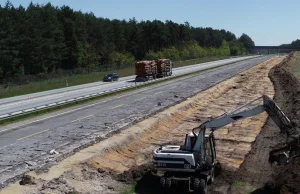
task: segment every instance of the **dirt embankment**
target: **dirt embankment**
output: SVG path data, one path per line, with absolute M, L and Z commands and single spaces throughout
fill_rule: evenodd
M 283 146 L 286 141 L 286 136 L 280 133 L 278 128 L 271 119 L 268 119 L 261 132 L 257 137 L 255 142 L 253 143 L 252 148 L 241 166 L 236 173 L 229 172 L 223 173 L 219 179 L 217 179 L 216 184 L 221 186 L 228 185 L 229 188 L 227 193 L 246 193 L 244 192 L 259 194 L 292 194 L 296 194 L 300 193 L 300 158 L 293 158 L 290 163 L 284 166 L 280 166 L 270 165 L 268 162 L 269 152 Z M 300 52 L 290 54 L 287 58 L 270 70 L 269 76 L 273 83 L 274 84 L 275 92 L 274 100 L 288 117 L 291 119 L 295 130 L 289 131 L 290 134 L 295 134 L 299 133 L 300 121 L 300 87 L 299 80 L 295 77 L 291 71 L 291 67 L 295 65 L 300 65 L 300 59 L 299 61 Z M 223 192 L 215 192 L 216 193 L 225 193 Z
M 217 116 L 226 112 L 234 109 L 238 106 L 265 94 L 273 98 L 274 92 L 273 86 L 267 75 L 270 69 L 281 61 L 283 57 L 277 57 L 252 68 L 193 97 L 182 103 L 168 109 L 117 134 L 112 137 L 86 149 L 63 161 L 56 166 L 52 167 L 48 173 L 38 174 L 31 172 L 30 175 L 36 178 L 36 184 L 33 186 L 12 186 L 6 190 L 16 193 L 54 193 L 71 192 L 75 190 L 81 193 L 118 193 L 118 192 L 139 180 L 135 190 L 136 193 L 157 193 L 158 177 L 151 173 L 151 167 L 152 151 L 160 145 L 165 144 L 182 144 L 186 133 L 190 132 L 192 128 L 207 120 L 211 116 Z M 240 121 L 222 128 L 216 132 L 218 157 L 222 165 L 225 170 L 220 180 L 225 180 L 225 184 L 214 184 L 214 192 L 230 191 L 230 185 L 226 182 L 231 176 L 230 172 L 236 172 L 244 161 L 246 156 L 251 150 L 251 146 L 260 132 L 267 118 L 266 113 Z M 80 165 L 76 164 L 77 159 L 82 161 Z
M 299 127 L 300 129 L 300 83 L 298 79 L 294 76 L 291 70 L 291 66 L 300 66 L 300 52 L 293 52 L 280 64 L 271 69 L 270 74 L 269 74 L 274 84 L 276 93 L 275 94 L 275 101 L 280 105 L 282 109 L 292 121 L 294 126 L 295 131 L 289 132 L 292 134 L 299 134 L 300 132 Z M 275 178 L 275 180 L 271 181 L 266 185 L 265 192 L 270 191 L 269 188 L 273 188 L 270 193 L 293 193 L 297 194 L 300 193 L 300 158 L 298 157 L 292 160 L 289 164 L 278 169 L 278 173 Z

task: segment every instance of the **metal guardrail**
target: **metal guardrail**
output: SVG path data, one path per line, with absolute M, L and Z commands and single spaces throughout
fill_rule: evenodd
M 102 96 L 109 94 L 111 94 L 139 86 L 146 85 L 156 82 L 160 82 L 160 81 L 168 79 L 173 78 L 186 74 L 190 73 L 192 72 L 187 72 L 185 73 L 181 73 L 167 77 L 162 78 L 154 80 L 150 80 L 146 82 L 139 83 L 126 86 L 101 92 L 94 93 L 87 95 L 77 97 L 66 100 L 61 101 L 43 105 L 23 110 L 2 115 L 0 115 L 0 121 L 20 116 L 35 112 L 36 112 L 48 109 L 55 107 L 59 107 L 60 106 L 77 102 Z

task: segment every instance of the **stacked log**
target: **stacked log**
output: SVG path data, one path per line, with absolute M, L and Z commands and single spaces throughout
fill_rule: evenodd
M 157 69 L 156 62 L 153 60 L 149 61 L 140 61 L 136 62 L 136 66 L 135 71 L 136 69 L 136 75 L 143 76 L 156 75 L 157 73 Z
M 156 62 L 157 70 L 158 74 L 162 75 L 163 74 L 166 72 L 170 72 L 170 68 L 171 68 L 170 64 L 170 60 L 168 59 L 157 59 Z

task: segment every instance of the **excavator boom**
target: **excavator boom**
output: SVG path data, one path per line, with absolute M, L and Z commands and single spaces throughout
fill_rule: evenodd
M 203 123 L 198 127 L 193 129 L 193 133 L 197 138 L 196 142 L 193 148 L 193 151 L 201 152 L 201 156 L 205 157 L 205 149 L 202 149 L 204 143 L 205 137 L 204 139 L 206 129 L 209 128 L 214 131 L 224 126 L 237 121 L 244 119 L 248 117 L 254 116 L 266 111 L 270 117 L 276 124 L 282 132 L 287 131 L 287 129 L 292 127 L 290 120 L 287 117 L 271 98 L 265 95 L 256 99 L 239 107 L 233 111 L 229 113 L 224 114 L 220 116 L 209 120 Z M 255 105 L 256 102 L 263 100 L 263 105 Z M 194 132 L 197 128 L 199 131 L 198 135 Z
M 279 164 L 286 164 L 292 156 L 300 155 L 300 147 L 299 134 L 289 134 L 289 131 L 296 131 L 292 127 L 291 121 L 287 117 L 275 103 L 272 99 L 265 95 L 241 106 L 231 112 L 227 113 L 215 118 L 212 118 L 203 123 L 198 127 L 193 129 L 191 133 L 187 134 L 184 146 L 169 145 L 163 146 L 155 150 L 153 156 L 154 164 L 157 169 L 165 172 L 161 178 L 160 183 L 163 188 L 169 188 L 173 183 L 177 183 L 179 181 L 187 181 L 189 186 L 189 190 L 191 190 L 191 185 L 193 191 L 200 191 L 200 193 L 205 193 L 206 185 L 208 181 L 213 182 L 215 172 L 218 172 L 220 166 L 217 160 L 215 141 L 213 132 L 224 126 L 242 119 L 260 114 L 260 113 L 267 112 L 270 117 L 276 124 L 280 128 L 281 132 L 285 132 L 288 138 L 293 139 L 293 147 L 291 143 L 285 147 L 288 151 L 282 153 L 283 149 L 277 150 L 270 153 L 269 162 L 273 163 L 275 160 Z M 210 128 L 212 132 L 206 134 L 206 128 Z M 263 103 L 257 103 L 263 100 Z M 280 152 L 278 155 L 276 151 Z

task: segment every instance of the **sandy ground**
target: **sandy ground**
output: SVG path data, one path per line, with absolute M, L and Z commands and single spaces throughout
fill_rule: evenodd
M 179 144 L 183 143 L 184 137 L 192 128 L 198 126 L 210 117 L 219 115 L 236 108 L 236 107 L 265 94 L 272 98 L 274 95 L 274 89 L 272 83 L 268 77 L 269 70 L 281 61 L 284 57 L 276 57 L 252 68 L 193 97 L 184 102 L 170 108 L 125 130 L 124 130 L 108 139 L 83 150 L 64 160 L 57 165 L 52 167 L 47 173 L 38 174 L 30 171 L 29 175 L 35 178 L 34 185 L 21 186 L 16 183 L 0 191 L 0 194 L 5 193 L 71 193 L 74 191 L 81 193 L 118 193 L 127 187 L 130 180 L 140 177 L 139 173 L 132 173 L 135 168 L 142 166 L 151 162 L 152 156 L 152 151 L 161 144 L 168 144 L 172 143 Z M 230 171 L 236 171 L 240 166 L 251 149 L 252 144 L 264 125 L 268 115 L 264 113 L 254 117 L 240 121 L 222 128 L 215 133 L 217 140 L 217 147 L 218 159 L 221 163 L 223 169 Z M 120 175 L 123 182 L 120 182 Z M 142 190 L 140 193 L 147 193 Z

